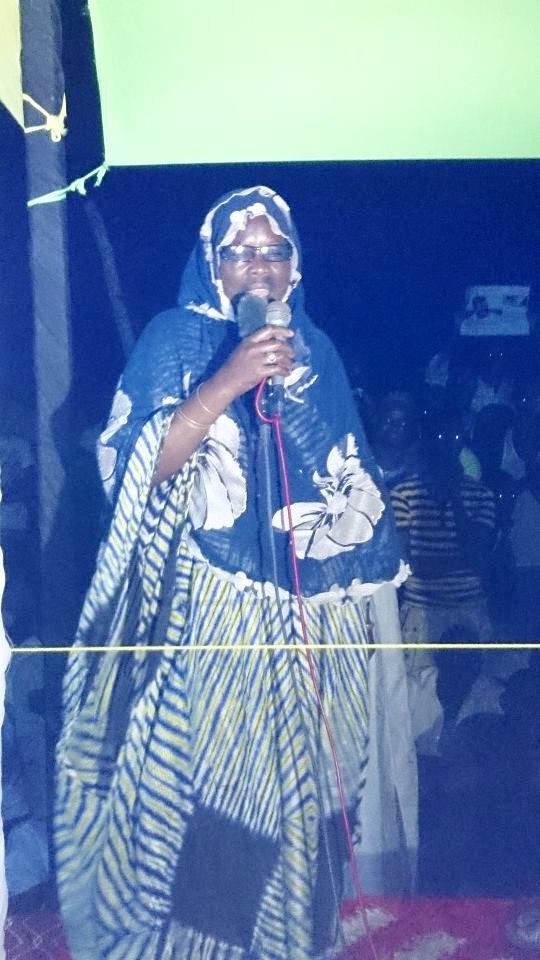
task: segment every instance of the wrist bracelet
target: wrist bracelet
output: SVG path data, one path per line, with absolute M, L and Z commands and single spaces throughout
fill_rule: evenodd
M 206 412 L 215 419 L 220 415 L 207 407 L 202 398 L 200 392 L 202 384 L 199 384 L 196 389 L 196 397 L 199 403 L 205 412 Z
M 213 424 L 204 424 L 194 420 L 184 413 L 180 407 L 175 412 L 174 416 L 179 416 L 190 426 L 195 429 L 202 430 L 200 429 L 207 430 Z

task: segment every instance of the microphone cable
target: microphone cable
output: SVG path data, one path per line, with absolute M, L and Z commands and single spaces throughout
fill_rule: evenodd
M 336 920 L 341 943 L 346 948 L 346 939 L 340 912 L 340 899 L 338 892 L 328 833 L 328 828 L 324 814 L 323 798 L 319 774 L 319 762 L 314 753 L 305 716 L 304 709 L 295 668 L 296 664 L 296 655 L 290 650 L 286 650 L 294 691 L 299 707 L 300 719 L 309 758 L 314 774 L 314 780 L 318 803 L 321 814 L 321 827 L 333 898 L 336 910 Z M 281 601 L 278 575 L 275 539 L 272 528 L 272 499 L 271 476 L 269 453 L 271 430 L 270 424 L 262 422 L 261 433 L 264 463 L 265 498 L 266 520 L 268 525 L 272 568 L 272 580 L 281 632 L 286 645 L 289 638 Z
M 359 906 L 363 921 L 365 933 L 373 959 L 379 960 L 369 925 L 369 920 L 361 889 L 358 867 L 356 860 L 341 771 L 334 737 L 324 706 L 316 675 L 316 670 L 311 650 L 302 594 L 299 566 L 297 561 L 287 464 L 281 425 L 281 417 L 277 414 L 267 417 L 261 406 L 262 395 L 268 379 L 264 378 L 260 383 L 255 393 L 255 408 L 257 416 L 262 424 L 273 428 L 286 509 L 289 525 L 289 543 L 293 583 L 293 590 L 297 603 L 303 646 L 319 711 L 330 747 L 341 809 L 342 821 L 351 868 L 351 875 L 355 899 Z M 321 808 L 321 823 L 323 823 L 325 851 L 327 855 L 333 893 L 338 903 L 338 920 L 341 936 L 347 949 L 339 908 L 339 901 L 335 879 L 332 869 L 329 841 L 323 808 Z M 270 515 L 270 525 L 269 534 L 272 545 L 272 561 L 275 578 L 274 586 L 279 614 L 280 624 L 286 635 L 286 627 L 279 596 L 279 585 L 277 581 L 277 564 L 275 552 L 274 535 Z M 318 798 L 320 804 L 322 799 L 317 773 L 318 763 L 313 757 L 309 745 L 310 762 L 315 763 L 314 770 Z M 269 460 L 266 458 L 268 451 L 266 447 L 265 460 L 268 487 L 270 483 Z M 295 690 L 298 696 L 298 688 L 295 683 Z M 271 502 L 267 494 L 267 503 Z M 310 740 L 306 735 L 306 743 Z

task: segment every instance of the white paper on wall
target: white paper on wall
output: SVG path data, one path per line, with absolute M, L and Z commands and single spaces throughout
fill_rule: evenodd
M 530 286 L 514 285 L 483 285 L 467 288 L 465 295 L 465 316 L 460 326 L 460 334 L 464 336 L 513 336 L 528 335 L 530 331 L 528 311 L 530 291 Z

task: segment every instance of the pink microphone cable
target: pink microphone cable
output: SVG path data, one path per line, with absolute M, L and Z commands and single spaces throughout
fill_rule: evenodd
M 317 680 L 316 670 L 311 651 L 302 595 L 300 572 L 296 555 L 295 542 L 287 464 L 281 427 L 281 419 L 279 415 L 267 417 L 261 407 L 261 398 L 267 381 L 266 377 L 258 386 L 255 398 L 255 407 L 257 415 L 262 422 L 270 425 L 274 431 L 289 527 L 289 540 L 294 592 L 297 602 L 303 642 L 311 679 L 320 713 L 329 741 L 335 773 L 346 840 L 351 866 L 351 873 L 355 899 L 362 914 L 366 935 L 374 960 L 379 959 L 374 945 L 361 889 L 359 872 L 356 860 L 343 783 L 334 736 L 325 710 Z

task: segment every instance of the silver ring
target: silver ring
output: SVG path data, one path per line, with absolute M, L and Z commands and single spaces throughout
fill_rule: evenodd
M 275 352 L 272 352 L 267 355 L 266 363 L 269 365 L 274 365 L 277 361 L 277 356 Z

